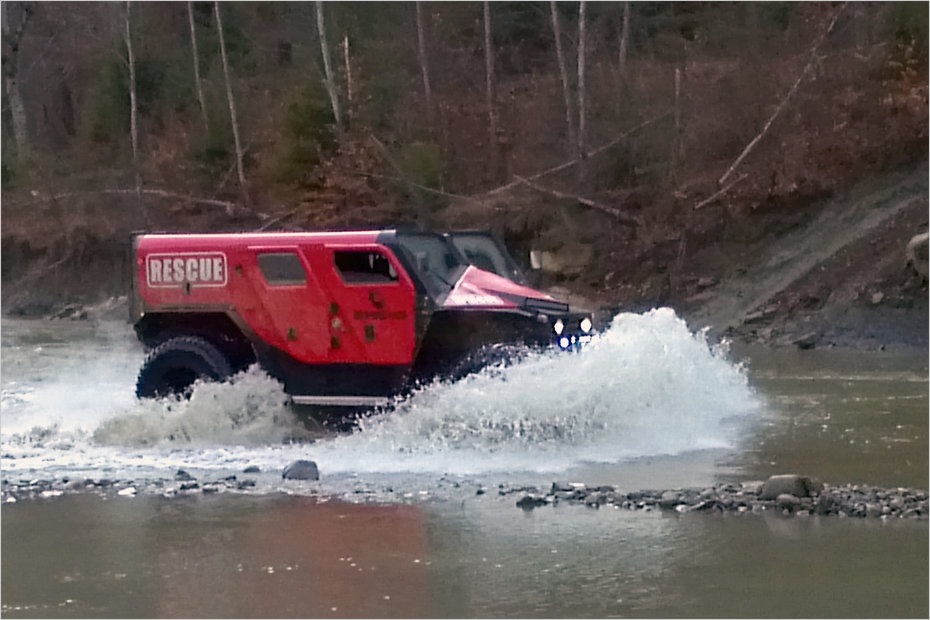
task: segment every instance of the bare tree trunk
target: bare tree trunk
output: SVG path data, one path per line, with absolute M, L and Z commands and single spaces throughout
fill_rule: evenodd
M 427 55 L 422 13 L 421 2 L 417 0 L 416 5 L 416 17 L 418 41 L 418 56 L 421 69 L 424 92 L 425 102 L 431 127 L 433 116 L 432 99 Z
M 333 75 L 332 64 L 326 36 L 325 28 L 323 4 L 322 0 L 316 0 L 316 19 L 324 67 L 325 77 L 325 85 L 330 99 L 337 130 L 341 138 L 343 131 L 343 122 L 335 80 Z
M 670 163 L 670 175 L 673 181 L 677 180 L 678 169 L 679 165 L 682 160 L 682 135 L 681 112 L 681 69 L 676 67 L 674 73 L 674 133 L 672 141 Z
M 579 15 L 578 56 L 578 116 L 579 120 L 578 127 L 578 155 L 580 159 L 585 159 L 586 141 L 586 96 L 585 73 L 586 36 L 585 32 L 586 10 L 586 4 L 585 0 L 581 0 L 579 4 Z M 583 164 L 579 169 L 583 169 Z
M 354 97 L 354 93 L 349 48 L 349 39 L 347 35 L 345 35 L 343 41 L 344 62 L 346 74 L 346 114 L 347 122 L 351 125 L 352 110 Z
M 623 22 L 621 32 L 621 37 L 619 45 L 618 62 L 619 72 L 622 78 L 626 76 L 627 63 L 629 40 L 630 22 L 631 12 L 630 1 L 623 2 Z
M 131 12 L 131 0 L 126 0 L 124 13 L 125 23 L 124 40 L 127 51 L 127 61 L 129 76 L 130 114 L 130 134 L 132 154 L 132 164 L 137 204 L 146 227 L 150 227 L 150 222 L 142 200 L 142 186 L 139 157 L 138 134 L 138 109 L 136 89 L 136 79 L 134 49 L 132 43 Z
M 129 77 L 130 113 L 130 131 L 132 154 L 132 161 L 138 177 L 138 109 L 136 91 L 136 82 L 135 63 L 131 32 L 131 1 L 127 0 L 125 6 L 125 25 L 124 40 L 127 50 L 127 58 Z
M 188 0 L 187 4 L 192 50 L 193 66 L 195 86 L 196 92 L 202 115 L 205 129 L 209 130 L 209 122 L 200 71 L 200 64 L 192 0 Z
M 11 112 L 14 141 L 18 154 L 23 155 L 29 151 L 27 118 L 21 92 L 18 81 L 18 58 L 19 46 L 26 24 L 31 16 L 32 8 L 27 5 L 23 6 L 19 22 L 15 30 L 11 30 L 8 9 L 9 2 L 3 1 L 0 5 L 2 12 L 0 20 L 4 37 L 3 64 L 4 83 L 8 98 Z
M 562 87 L 568 136 L 569 152 L 573 151 L 577 142 L 575 131 L 574 115 L 572 107 L 572 101 L 568 76 L 564 52 L 561 40 L 561 28 L 558 16 L 557 0 L 550 0 L 551 18 L 556 50 L 557 60 Z
M 484 0 L 483 4 L 484 22 L 484 36 L 486 79 L 486 102 L 489 120 L 489 146 L 492 165 L 495 175 L 497 171 L 497 138 L 498 132 L 497 121 L 494 104 L 494 53 L 492 45 L 490 18 L 490 6 L 488 0 Z
M 224 37 L 224 33 L 219 2 L 214 1 L 214 11 L 218 35 L 227 96 L 228 104 L 236 154 L 236 163 L 241 195 L 244 203 L 249 206 L 250 201 L 243 164 L 243 153 L 240 140 L 235 103 L 232 87 Z

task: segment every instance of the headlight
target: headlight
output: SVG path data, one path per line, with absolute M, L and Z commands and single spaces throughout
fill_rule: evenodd
M 563 349 L 568 349 L 570 342 L 568 338 L 564 336 L 560 338 L 559 342 L 559 346 Z
M 591 319 L 587 317 L 582 319 L 579 325 L 580 329 L 585 334 L 589 334 L 593 326 Z
M 556 334 L 560 336 L 563 332 L 564 328 L 564 324 L 562 320 L 560 319 L 558 320 L 557 320 L 553 326 L 553 328 Z

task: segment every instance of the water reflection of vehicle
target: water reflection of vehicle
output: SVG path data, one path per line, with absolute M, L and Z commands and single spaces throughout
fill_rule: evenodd
M 155 617 L 215 617 L 238 618 L 279 617 L 437 617 L 439 611 L 430 586 L 430 545 L 424 517 L 419 507 L 404 505 L 360 505 L 306 498 L 285 498 L 272 502 L 239 497 L 227 501 L 220 499 L 195 508 L 173 507 L 170 512 L 150 520 L 147 535 L 158 543 L 154 561 L 162 586 Z M 210 553 L 193 556 L 190 549 L 210 549 Z M 220 520 L 220 528 L 211 525 L 210 520 Z
M 209 234 L 146 234 L 133 237 L 135 261 L 131 316 L 137 335 L 151 351 L 139 374 L 137 393 L 141 398 L 185 391 L 198 379 L 221 379 L 256 362 L 280 382 L 296 404 L 328 406 L 369 407 L 435 376 L 456 376 L 493 362 L 510 346 L 574 348 L 590 335 L 593 325 L 589 314 L 572 311 L 568 304 L 527 286 L 514 261 L 490 234 L 475 232 L 432 233 L 392 230 L 338 232 Z

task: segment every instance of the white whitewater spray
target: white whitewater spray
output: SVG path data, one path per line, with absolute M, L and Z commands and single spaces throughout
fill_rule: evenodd
M 537 352 L 510 366 L 491 367 L 454 383 L 439 382 L 421 389 L 383 413 L 363 420 L 357 432 L 339 436 L 312 434 L 295 418 L 281 385 L 255 367 L 227 382 L 197 384 L 190 400 L 137 400 L 132 397 L 132 378 L 140 354 L 126 352 L 127 363 L 112 370 L 125 380 L 81 389 L 75 374 L 96 351 L 83 351 L 73 362 L 60 353 L 48 359 L 62 367 L 36 366 L 49 377 L 23 385 L 9 383 L 4 392 L 3 465 L 6 470 L 66 470 L 120 467 L 160 469 L 182 466 L 229 470 L 257 463 L 265 471 L 282 467 L 295 458 L 314 458 L 324 475 L 367 473 L 441 473 L 462 474 L 527 471 L 561 471 L 586 462 L 613 463 L 644 456 L 667 455 L 731 445 L 738 423 L 760 408 L 742 368 L 727 361 L 725 350 L 708 345 L 702 333 L 694 333 L 668 308 L 641 314 L 622 314 L 579 353 Z M 74 417 L 66 414 L 66 400 L 78 405 Z
M 742 369 L 726 360 L 724 349 L 709 346 L 702 333 L 693 334 L 671 309 L 659 309 L 643 314 L 622 314 L 582 352 L 575 354 L 556 352 L 532 355 L 511 367 L 492 367 L 454 383 L 437 383 L 396 404 L 392 412 L 364 421 L 359 432 L 318 446 L 314 453 L 321 466 L 335 471 L 442 471 L 452 473 L 476 473 L 497 470 L 557 470 L 583 462 L 614 462 L 647 455 L 666 455 L 730 445 L 736 421 L 759 408 Z
M 172 398 L 142 400 L 130 411 L 106 420 L 94 431 L 93 438 L 98 444 L 139 446 L 192 445 L 245 445 L 258 446 L 306 437 L 307 433 L 289 407 L 288 398 L 280 384 L 254 366 L 223 383 L 210 382 L 195 384 L 190 399 Z

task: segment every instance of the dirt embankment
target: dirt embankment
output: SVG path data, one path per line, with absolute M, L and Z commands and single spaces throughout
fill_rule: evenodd
M 893 348 L 928 349 L 928 293 L 926 275 L 907 262 L 906 247 L 913 237 L 928 230 L 928 177 L 926 163 L 897 172 L 863 181 L 826 202 L 810 218 L 793 229 L 753 245 L 747 259 L 733 264 L 718 282 L 682 301 L 683 310 L 693 323 L 712 326 L 714 331 L 747 340 L 779 345 L 796 345 L 803 348 L 833 346 L 873 349 Z M 921 250 L 926 257 L 926 243 Z
M 565 294 L 579 296 L 608 313 L 620 310 L 642 310 L 655 305 L 671 305 L 696 328 L 709 326 L 712 334 L 778 346 L 928 349 L 928 280 L 906 263 L 905 248 L 912 237 L 928 230 L 928 171 L 926 162 L 864 181 L 798 216 L 796 212 L 770 213 L 742 225 L 761 227 L 753 234 L 736 239 L 714 238 L 688 254 L 687 278 L 656 296 L 654 283 L 672 275 L 659 269 L 626 274 L 622 295 L 580 279 L 566 283 L 540 277 L 540 286 L 558 285 Z M 128 292 L 129 234 L 134 230 L 257 230 L 264 222 L 253 216 L 230 217 L 217 206 L 168 203 L 163 207 L 148 206 L 144 217 L 133 197 L 89 197 L 70 202 L 67 210 L 58 203 L 38 200 L 31 204 L 4 208 L 2 232 L 2 310 L 5 315 L 43 317 L 85 317 L 84 308 Z M 655 264 L 662 263 L 663 247 L 656 246 Z M 109 315 L 119 316 L 119 310 L 107 303 Z M 652 259 L 648 251 L 641 255 L 647 266 Z

